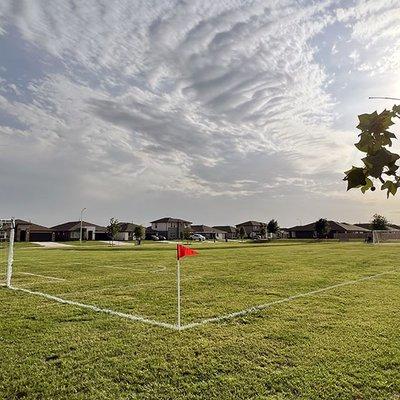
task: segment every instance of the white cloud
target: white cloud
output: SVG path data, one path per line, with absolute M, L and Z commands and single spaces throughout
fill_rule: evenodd
M 368 2 L 361 2 L 352 9 L 336 10 L 333 2 L 263 1 L 256 2 L 166 1 L 120 2 L 97 1 L 73 2 L 55 1 L 47 2 L 31 1 L 5 2 L 0 5 L 0 25 L 9 37 L 24 44 L 14 47 L 32 63 L 22 77 L 13 79 L 8 69 L 0 72 L 6 83 L 1 91 L 0 104 L 6 116 L 0 136 L 17 145 L 28 146 L 42 156 L 46 167 L 65 173 L 66 162 L 83 172 L 75 176 L 82 188 L 93 196 L 108 199 L 121 197 L 125 193 L 146 193 L 178 191 L 195 196 L 251 196 L 273 188 L 295 186 L 312 192 L 319 185 L 318 174 L 335 174 L 335 179 L 353 156 L 352 139 L 342 129 L 334 129 L 336 101 L 328 89 L 334 76 L 320 60 L 317 39 L 335 22 L 352 23 L 352 40 L 361 42 L 366 36 L 377 35 L 379 40 L 397 37 L 397 28 L 390 27 L 391 33 L 377 34 L 387 27 L 381 18 L 372 29 L 360 24 L 378 12 L 388 12 L 389 6 L 377 9 Z M 348 53 L 359 69 L 369 69 L 364 57 L 354 49 Z M 25 158 L 28 151 L 23 150 L 18 155 Z M 336 54 L 336 44 L 330 49 Z

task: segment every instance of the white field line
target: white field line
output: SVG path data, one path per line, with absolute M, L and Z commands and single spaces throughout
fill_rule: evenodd
M 220 316 L 216 317 L 208 318 L 201 321 L 188 324 L 181 326 L 181 330 L 190 329 L 204 325 L 209 323 L 223 321 L 253 313 L 255 313 L 275 305 L 288 302 L 295 300 L 299 298 L 310 296 L 334 289 L 339 287 L 356 284 L 365 281 L 377 278 L 384 275 L 392 274 L 397 272 L 397 270 L 392 270 L 377 274 L 368 276 L 354 280 L 344 282 L 311 291 L 290 296 L 286 298 L 263 304 L 251 307 L 243 310 Z
M 42 292 L 32 291 L 28 289 L 11 286 L 9 289 L 16 291 L 21 291 L 29 294 L 36 295 L 43 297 L 47 299 L 59 302 L 59 303 L 71 305 L 83 308 L 89 309 L 96 312 L 100 312 L 120 317 L 134 321 L 137 321 L 148 324 L 175 330 L 179 328 L 175 325 L 154 320 L 131 314 L 128 314 L 116 311 L 110 309 L 102 308 L 96 306 L 64 299 L 59 297 L 53 296 Z
M 59 278 L 51 276 L 44 275 L 32 273 L 24 272 L 19 272 L 16 274 L 21 274 L 26 275 L 40 277 L 52 280 L 62 281 L 66 281 L 67 280 L 63 278 Z
M 153 273 L 162 272 L 166 270 L 166 266 L 158 266 L 158 269 L 154 270 L 146 269 L 123 267 L 106 265 L 103 265 L 99 266 L 94 266 L 97 267 L 106 268 L 117 269 L 128 270 L 134 272 L 138 271 L 139 272 L 149 272 Z

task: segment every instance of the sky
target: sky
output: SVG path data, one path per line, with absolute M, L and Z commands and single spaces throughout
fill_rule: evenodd
M 81 208 L 86 207 L 85 220 L 104 225 L 111 217 L 147 225 L 149 221 L 166 216 L 188 219 L 196 224 L 233 225 L 248 220 L 267 221 L 275 217 L 284 228 L 322 218 L 351 222 L 369 221 L 375 211 L 386 215 L 390 221 L 400 223 L 400 199 L 388 199 L 381 190 L 363 195 L 357 190 L 346 192 L 343 172 L 353 165 L 360 165 L 362 156 L 353 145 L 357 140 L 357 115 L 393 106 L 393 101 L 369 100 L 368 96 L 400 96 L 400 2 L 396 0 L 314 1 L 292 0 L 269 1 L 219 0 L 156 1 L 62 0 L 1 0 L 0 6 L 0 218 L 23 218 L 48 226 L 79 218 Z

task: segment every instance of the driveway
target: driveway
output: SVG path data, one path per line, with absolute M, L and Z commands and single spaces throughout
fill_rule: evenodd
M 71 247 L 71 245 L 55 242 L 31 242 L 34 244 L 38 245 L 42 247 L 49 248 L 58 248 Z
M 108 241 L 98 241 L 104 243 L 111 245 L 114 244 L 112 245 L 119 246 L 125 246 L 129 245 L 133 246 L 133 243 L 121 241 L 112 241 L 114 242 Z

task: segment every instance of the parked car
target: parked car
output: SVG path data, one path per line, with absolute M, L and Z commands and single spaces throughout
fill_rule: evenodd
M 192 234 L 190 237 L 191 240 L 198 241 L 203 241 L 207 239 L 203 236 L 204 235 L 199 234 Z
M 166 240 L 166 237 L 161 235 L 158 236 L 158 237 L 160 241 Z
M 160 240 L 158 236 L 156 235 L 151 235 L 151 240 L 156 241 Z

